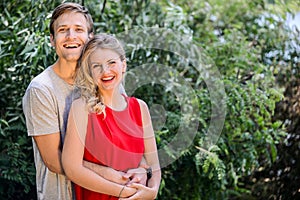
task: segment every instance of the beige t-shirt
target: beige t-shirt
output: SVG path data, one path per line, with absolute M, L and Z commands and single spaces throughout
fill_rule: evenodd
M 32 80 L 26 91 L 26 92 L 23 98 L 23 109 L 26 119 L 27 132 L 29 136 L 36 136 L 50 134 L 60 132 L 61 138 L 61 142 L 63 143 L 66 130 L 68 115 L 71 104 L 75 97 L 74 94 L 74 87 L 66 82 L 56 75 L 51 66 L 50 66 Z M 37 196 L 39 200 L 71 200 L 73 195 L 72 186 L 71 182 L 66 177 L 66 176 L 54 173 L 49 170 L 44 163 L 34 140 L 33 141 L 33 145 L 34 157 L 36 170 L 36 174 Z

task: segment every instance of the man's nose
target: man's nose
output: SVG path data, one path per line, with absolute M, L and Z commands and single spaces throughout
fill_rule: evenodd
M 74 38 L 76 36 L 76 32 L 72 29 L 69 29 L 67 33 L 67 37 L 70 38 Z

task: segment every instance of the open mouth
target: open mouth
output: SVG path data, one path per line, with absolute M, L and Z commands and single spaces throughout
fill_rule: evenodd
M 73 49 L 77 48 L 81 46 L 80 44 L 64 44 L 63 47 L 69 49 Z
M 107 82 L 111 81 L 116 77 L 114 76 L 108 76 L 110 77 L 105 77 L 101 79 L 103 82 Z

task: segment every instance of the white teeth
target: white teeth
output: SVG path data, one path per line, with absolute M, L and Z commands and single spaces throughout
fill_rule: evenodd
M 105 77 L 107 78 L 102 78 L 102 80 L 106 81 L 111 80 L 114 78 L 112 77 Z
M 77 44 L 66 44 L 65 47 L 68 48 L 76 48 L 80 46 Z

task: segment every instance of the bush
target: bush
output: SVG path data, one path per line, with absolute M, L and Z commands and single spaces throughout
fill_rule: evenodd
M 265 18 L 268 23 L 278 27 L 276 31 L 258 22 L 265 13 L 272 13 L 268 4 L 263 1 L 245 1 L 233 0 L 223 5 L 223 1 L 216 0 L 189 2 L 179 1 L 175 4 L 171 1 L 162 1 L 158 3 L 149 0 L 143 1 L 126 0 L 121 2 L 109 1 L 98 2 L 94 1 L 83 1 L 91 12 L 95 22 L 96 32 L 105 32 L 127 37 L 121 38 L 125 43 L 128 60 L 128 76 L 126 84 L 129 93 L 145 100 L 150 106 L 153 118 L 157 116 L 166 121 L 153 120 L 159 149 L 163 156 L 161 163 L 171 162 L 162 169 L 162 181 L 158 199 L 227 199 L 250 195 L 250 190 L 244 178 L 252 174 L 257 170 L 271 166 L 278 156 L 277 144 L 284 139 L 285 134 L 282 123 L 273 119 L 276 103 L 283 98 L 282 92 L 276 87 L 273 64 L 266 61 L 266 55 L 285 34 L 283 25 L 271 18 Z M 37 1 L 15 1 L 2 2 L 0 45 L 1 57 L 0 64 L 1 116 L 0 120 L 1 158 L 0 195 L 7 199 L 35 199 L 35 175 L 31 143 L 31 138 L 27 137 L 21 103 L 21 99 L 30 80 L 55 61 L 55 55 L 49 43 L 49 32 L 48 27 L 50 13 L 59 2 Z M 157 69 L 160 80 L 151 81 L 147 75 L 154 72 L 150 70 Z M 211 141 L 206 140 L 210 133 L 218 133 L 223 122 L 222 134 Z M 158 37 L 146 27 L 151 27 L 166 31 Z M 148 38 L 158 38 L 154 45 L 167 48 L 151 48 L 154 43 L 147 44 Z M 147 83 L 131 91 L 131 84 L 147 81 Z M 224 86 L 224 94 L 221 87 L 210 87 L 210 81 Z M 198 47 L 202 52 L 188 50 Z M 189 147 L 180 149 L 181 142 Z M 171 141 L 178 145 L 170 148 Z M 142 70 L 146 76 L 138 77 Z M 212 98 L 213 90 L 215 90 L 216 99 Z M 197 128 L 191 135 L 183 135 L 192 131 Z M 179 139 L 175 136 L 179 134 L 183 134 Z M 138 40 L 147 47 L 138 44 Z M 201 62 L 201 67 L 194 65 Z M 209 71 L 208 76 L 203 76 Z M 216 127 L 210 125 L 215 123 Z
M 27 136 L 24 117 L 22 110 L 22 97 L 31 79 L 40 72 L 48 65 L 53 62 L 54 58 L 48 40 L 49 31 L 46 31 L 49 21 L 46 6 L 46 2 L 22 1 L 14 0 L 16 1 L 1 1 L 1 7 L 2 13 L 0 14 L 1 20 L 1 25 L 0 43 L 1 47 L 0 74 L 0 87 L 1 95 L 0 99 L 1 109 L 0 127 L 1 139 L 0 186 L 0 196 L 5 199 L 36 199 L 35 184 L 35 174 L 32 147 L 31 146 L 31 138 Z

